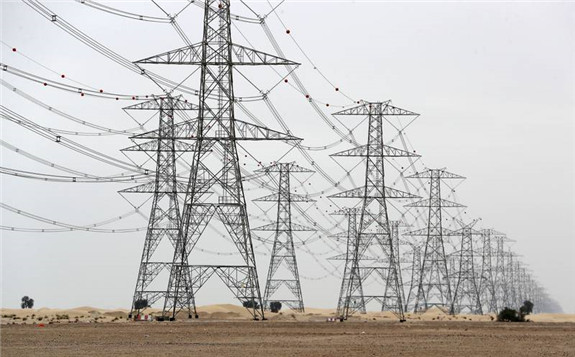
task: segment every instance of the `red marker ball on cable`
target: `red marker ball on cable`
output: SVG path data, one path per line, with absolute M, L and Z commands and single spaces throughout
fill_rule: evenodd
M 62 73 L 61 78 L 65 78 L 65 75 L 63 74 Z
M 15 48 L 13 48 L 12 51 L 15 52 L 18 50 Z

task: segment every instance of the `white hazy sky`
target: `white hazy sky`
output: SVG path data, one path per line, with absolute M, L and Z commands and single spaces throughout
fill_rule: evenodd
M 422 114 L 406 131 L 411 146 L 424 156 L 417 167 L 445 167 L 468 178 L 457 189 L 457 200 L 469 207 L 461 216 L 466 219 L 481 217 L 481 227 L 498 229 L 514 240 L 512 247 L 565 312 L 575 313 L 574 161 L 575 4 L 566 2 L 434 2 L 286 1 L 277 12 L 313 65 L 296 46 L 274 14 L 267 21 L 287 57 L 303 64 L 297 72 L 311 95 L 328 114 L 351 102 L 344 95 L 374 101 L 392 99 L 395 105 Z M 39 306 L 66 307 L 89 305 L 112 308 L 130 306 L 143 242 L 144 233 L 109 234 L 78 232 L 54 233 L 29 233 L 2 231 L 2 307 L 16 307 L 22 295 L 32 296 Z M 47 78 L 76 86 L 130 94 L 159 93 L 156 86 L 91 49 L 46 20 L 22 2 L 1 1 L 1 62 Z M 130 184 L 84 184 L 45 182 L 1 175 L 1 202 L 43 217 L 82 226 L 115 217 L 133 208 L 116 193 Z M 185 45 L 170 25 L 142 22 L 100 12 L 74 1 L 42 2 L 70 23 L 130 61 Z M 2 72 L 1 79 L 55 108 L 85 120 L 118 130 L 137 126 L 120 108 L 133 103 L 91 98 L 46 87 Z M 306 306 L 335 307 L 342 272 L 324 259 L 344 248 L 343 244 L 321 240 L 297 250 Z M 309 105 L 303 94 L 282 82 L 269 95 L 295 135 L 305 138 L 304 145 L 321 146 L 339 139 Z M 81 171 L 108 176 L 123 171 L 69 151 L 2 118 L 1 140 L 49 161 Z M 1 87 L 1 104 L 43 126 L 76 131 L 95 131 L 67 121 Z M 127 136 L 64 136 L 126 161 L 118 150 L 131 144 Z M 22 170 L 67 175 L 2 147 L 2 166 Z M 247 45 L 244 34 L 253 46 L 268 52 L 274 51 L 259 25 L 239 24 L 232 35 L 236 42 Z M 333 177 L 344 177 L 346 172 L 327 155 L 350 147 L 344 143 L 334 148 L 310 153 L 315 161 Z M 201 9 L 191 5 L 178 20 L 194 43 L 201 37 Z M 210 282 L 197 298 L 199 305 L 233 301 L 218 282 Z M 277 159 L 290 148 L 282 144 L 249 145 L 250 151 L 263 162 Z M 105 3 L 132 12 L 162 17 L 161 11 L 147 0 Z M 3 210 L 0 217 L 4 226 L 48 229 L 53 227 Z M 336 207 L 323 196 L 308 212 L 325 227 L 333 225 L 324 214 Z M 267 68 L 244 72 L 266 89 L 282 79 Z M 211 233 L 198 247 L 232 254 L 234 248 Z M 280 129 L 263 103 L 247 103 L 252 111 L 271 128 Z M 266 247 L 255 242 L 262 291 L 269 258 Z M 179 82 L 194 68 L 152 68 Z M 330 186 L 318 173 L 303 186 L 310 192 L 318 192 Z M 144 227 L 147 221 L 136 214 L 109 227 Z M 176 13 L 186 1 L 159 2 L 170 13 Z M 237 76 L 239 96 L 254 94 L 254 90 Z M 249 200 L 270 192 L 245 184 Z M 270 11 L 267 2 L 248 2 L 258 14 Z M 251 14 L 239 1 L 232 1 L 232 12 Z M 295 150 L 285 158 L 310 166 Z M 241 157 L 248 171 L 258 168 L 255 161 Z M 340 165 L 350 170 L 358 161 L 343 159 Z M 358 125 L 359 119 L 341 118 L 347 127 Z M 197 89 L 199 80 L 195 74 L 185 84 Z M 250 213 L 262 216 L 261 209 L 249 202 Z M 361 181 L 362 169 L 353 171 L 355 184 Z M 274 207 L 260 204 L 270 217 L 274 216 Z M 234 256 L 212 256 L 208 259 L 238 259 Z M 314 69 L 314 65 L 332 82 L 333 87 Z M 357 130 L 356 137 L 365 141 L 365 131 Z M 153 130 L 157 118 L 153 118 L 146 127 Z M 342 180 L 343 187 L 352 188 L 351 181 Z M 254 219 L 252 227 L 269 221 Z M 393 130 L 386 127 L 388 140 L 393 137 Z

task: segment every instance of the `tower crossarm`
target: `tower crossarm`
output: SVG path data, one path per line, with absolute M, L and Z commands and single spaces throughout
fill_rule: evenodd
M 357 207 L 344 207 L 331 213 L 329 214 L 332 215 L 342 215 L 346 216 L 353 215 L 358 215 L 361 211 L 361 209 Z M 347 236 L 347 232 L 341 232 L 346 234 L 346 238 Z
M 166 107 L 165 101 L 170 100 L 169 106 L 173 110 L 198 110 L 199 106 L 188 102 L 188 101 L 183 99 L 183 96 L 179 95 L 180 96 L 160 97 L 162 96 L 155 97 L 147 101 L 142 102 L 129 106 L 123 108 L 123 110 L 150 110 L 157 111 Z
M 305 195 L 290 193 L 289 196 L 291 202 L 315 202 L 315 200 L 311 198 L 307 195 Z M 276 193 L 272 194 L 255 199 L 252 201 L 265 202 L 277 202 L 281 198 L 279 193 Z
M 431 207 L 452 208 L 462 208 L 467 206 L 454 202 L 450 201 L 440 198 L 433 198 L 431 199 L 425 199 L 405 205 L 407 207 Z
M 137 143 L 134 145 L 123 149 L 120 151 L 152 151 L 156 152 L 159 151 L 161 152 L 165 151 L 176 152 L 195 152 L 195 145 L 188 143 L 180 141 L 174 141 L 174 147 L 172 148 L 161 144 L 159 140 L 154 139 L 143 143 Z
M 439 229 L 434 227 L 435 228 L 431 228 L 432 231 L 431 235 L 452 236 L 459 235 L 462 233 L 456 233 L 455 231 L 445 228 L 442 227 L 440 232 Z M 427 236 L 431 233 L 429 233 L 428 227 L 404 233 L 405 236 Z
M 444 170 L 446 169 L 427 169 L 427 170 L 420 172 L 418 172 L 409 176 L 406 176 L 406 178 L 434 178 L 438 177 L 441 179 L 465 179 L 465 177 L 457 174 L 451 173 Z
M 177 181 L 175 184 L 175 190 L 171 186 L 166 183 L 156 184 L 155 180 L 146 183 L 118 191 L 118 192 L 123 193 L 156 193 L 154 194 L 163 193 L 185 193 L 187 190 L 187 184 L 183 182 Z
M 347 256 L 347 254 L 343 253 L 345 254 L 340 254 L 326 259 L 330 260 L 344 260 L 348 259 Z M 374 261 L 378 260 L 377 258 L 363 255 L 358 258 L 358 261 L 367 261 L 369 260 Z
M 219 124 L 224 123 L 229 120 L 205 120 L 203 126 L 210 129 L 204 129 L 204 132 L 199 135 L 199 119 L 195 118 L 175 125 L 174 130 L 174 137 L 168 139 L 185 140 L 196 140 L 199 138 L 206 140 L 218 140 L 222 141 L 227 140 L 257 141 L 262 140 L 271 140 L 290 141 L 294 140 L 301 141 L 302 139 L 291 135 L 260 126 L 245 122 L 240 120 L 234 119 L 234 133 L 231 133 L 226 130 L 214 130 L 215 124 Z M 159 130 L 154 130 L 149 132 L 144 133 L 133 136 L 131 139 L 157 139 L 159 136 Z M 220 125 L 220 127 L 224 127 L 228 125 Z
M 388 198 L 407 199 L 420 198 L 420 196 L 415 195 L 408 192 L 403 191 L 391 188 L 392 187 L 385 187 L 384 194 L 374 186 L 369 189 L 371 190 L 366 190 L 365 187 L 360 187 L 353 189 L 334 194 L 328 197 L 335 198 Z
M 290 174 L 299 173 L 314 173 L 315 171 L 302 167 L 292 162 L 293 163 L 275 163 L 271 165 L 262 168 L 254 171 L 256 173 L 265 173 L 276 172 L 289 171 Z
M 329 156 L 340 157 L 363 157 L 374 156 L 374 154 L 369 152 L 369 145 L 363 145 L 357 147 L 332 154 Z M 418 154 L 406 151 L 389 146 L 383 144 L 383 157 L 421 157 Z
M 277 231 L 278 224 L 275 222 L 273 223 L 272 223 L 261 226 L 254 228 L 251 229 L 254 231 Z M 291 231 L 316 231 L 316 229 L 298 224 L 292 222 L 291 225 Z
M 235 66 L 242 65 L 282 65 L 299 66 L 299 63 L 277 56 L 236 44 L 231 44 L 232 58 L 228 60 L 218 52 L 218 46 L 211 46 L 209 42 L 204 48 L 206 52 L 204 59 L 202 56 L 203 43 L 198 43 L 192 45 L 169 51 L 136 61 L 135 64 L 160 64 L 193 65 L 208 65 L 212 66 L 225 65 L 231 65 Z
M 349 108 L 332 114 L 335 115 L 358 115 L 362 116 L 369 115 L 388 115 L 411 116 L 418 116 L 419 114 L 411 111 L 392 106 L 390 100 L 382 102 L 364 102 L 356 107 Z

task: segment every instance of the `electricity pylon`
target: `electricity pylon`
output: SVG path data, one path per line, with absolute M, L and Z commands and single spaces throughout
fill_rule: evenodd
M 513 241 L 503 234 L 499 234 L 494 237 L 495 245 L 495 269 L 494 274 L 495 286 L 496 312 L 500 311 L 503 307 L 509 307 L 505 305 L 509 302 L 509 300 L 511 289 L 511 282 L 507 274 L 508 254 L 505 249 L 505 242 Z M 494 243 L 492 239 L 492 244 Z
M 357 253 L 351 257 L 355 260 L 351 265 L 358 266 L 359 273 L 343 277 L 346 285 L 342 290 L 343 294 L 339 300 L 345 304 L 341 310 L 344 314 L 340 318 L 345 319 L 366 304 L 373 300 L 391 307 L 401 321 L 404 321 L 404 314 L 402 297 L 396 253 L 393 243 L 391 227 L 387 207 L 387 200 L 392 198 L 405 199 L 418 198 L 415 195 L 385 186 L 384 162 L 386 158 L 395 157 L 416 157 L 420 155 L 384 145 L 383 138 L 383 122 L 386 116 L 413 116 L 417 114 L 391 105 L 390 101 L 372 103 L 368 102 L 363 102 L 358 106 L 337 112 L 333 115 L 351 115 L 368 117 L 368 141 L 366 145 L 360 146 L 331 155 L 338 157 L 364 157 L 366 161 L 366 173 L 364 186 L 345 191 L 331 196 L 333 198 L 361 198 L 361 208 L 359 215 L 359 225 L 357 233 Z M 366 295 L 360 289 L 363 285 L 365 280 L 370 278 L 383 280 L 384 286 L 374 294 Z M 381 254 L 377 256 L 374 264 L 366 264 L 365 253 L 370 249 L 378 247 Z M 362 294 L 360 298 L 355 298 L 358 294 Z M 376 264 L 383 260 L 384 264 Z M 394 301 L 388 305 L 386 301 Z
M 155 160 L 156 166 L 155 175 L 153 181 L 123 190 L 119 193 L 144 193 L 153 194 L 151 210 L 131 309 L 130 316 L 148 307 L 165 297 L 165 282 L 153 282 L 165 268 L 169 272 L 171 264 L 171 255 L 169 261 L 161 257 L 156 258 L 154 254 L 163 239 L 168 239 L 172 246 L 175 247 L 179 232 L 180 222 L 180 216 L 178 192 L 184 192 L 186 186 L 177 181 L 175 161 L 178 153 L 190 150 L 190 145 L 174 139 L 174 110 L 197 110 L 198 107 L 186 102 L 179 97 L 174 97 L 167 95 L 124 108 L 124 110 L 150 111 L 159 111 L 158 137 L 140 143 L 138 135 L 131 137 L 136 145 L 123 149 L 128 152 L 142 151 L 154 153 L 149 155 Z
M 410 276 L 408 292 L 404 303 L 405 305 L 405 311 L 410 311 L 414 305 L 419 285 L 419 281 L 421 268 L 422 258 L 422 248 L 421 244 L 416 243 L 412 242 L 406 242 L 407 245 L 409 245 L 411 258 L 410 259 L 410 264 L 407 268 L 409 276 Z
M 243 65 L 299 65 L 292 61 L 232 43 L 231 35 L 230 0 L 206 0 L 204 10 L 203 37 L 201 42 L 140 60 L 138 64 L 200 65 L 199 116 L 176 127 L 175 136 L 194 141 L 193 156 L 182 216 L 181 234 L 177 242 L 166 295 L 164 314 L 174 320 L 179 312 L 188 308 L 193 304 L 194 295 L 214 273 L 225 283 L 235 296 L 250 312 L 255 320 L 265 317 L 260 291 L 238 156 L 237 141 L 248 140 L 299 140 L 293 136 L 237 120 L 234 111 L 233 69 Z M 214 216 L 223 224 L 243 259 L 243 265 L 188 265 L 188 258 L 193 249 Z
M 348 224 L 347 231 L 338 233 L 333 236 L 339 239 L 342 238 L 346 240 L 346 253 L 329 258 L 331 260 L 345 260 L 343 277 L 339 295 L 336 314 L 342 319 L 346 318 L 355 311 L 365 314 L 366 312 L 365 299 L 363 293 L 362 281 L 360 273 L 360 260 L 368 258 L 364 256 L 360 256 L 359 251 L 360 247 L 357 229 L 357 216 L 361 213 L 361 209 L 357 208 L 348 208 L 346 207 L 332 213 L 330 215 L 342 215 L 347 217 Z
M 418 283 L 418 287 L 414 305 L 414 311 L 418 311 L 421 303 L 427 309 L 432 306 L 436 306 L 449 309 L 452 299 L 452 295 L 449 277 L 448 268 L 444 244 L 444 236 L 451 234 L 450 230 L 442 227 L 442 213 L 444 208 L 464 207 L 465 206 L 441 198 L 441 182 L 445 179 L 464 179 L 464 177 L 448 172 L 443 169 L 430 169 L 408 176 L 407 178 L 429 179 L 430 187 L 430 194 L 429 198 L 407 205 L 407 207 L 428 207 L 428 227 L 410 232 L 406 235 L 426 237 Z
M 482 309 L 479 289 L 478 284 L 478 277 L 475 267 L 475 261 L 473 241 L 473 236 L 481 233 L 472 228 L 478 222 L 478 218 L 467 224 L 461 221 L 457 221 L 461 227 L 459 230 L 454 231 L 452 235 L 461 237 L 461 243 L 459 251 L 454 252 L 458 257 L 458 266 L 455 272 L 453 294 L 450 310 L 450 314 L 458 314 L 462 312 L 466 312 L 474 314 L 483 314 Z
M 508 293 L 506 303 L 505 301 L 504 306 L 513 307 L 521 306 L 522 301 L 519 301 L 516 277 L 516 260 L 517 256 L 514 252 L 509 249 L 509 250 L 505 252 L 505 277 L 507 284 Z
M 504 236 L 504 234 L 493 229 L 481 229 L 481 240 L 482 244 L 481 253 L 481 268 L 479 284 L 479 289 L 484 312 L 498 313 L 497 290 L 497 258 L 496 245 L 497 237 Z
M 301 167 L 293 163 L 277 163 L 256 171 L 256 172 L 279 173 L 279 192 L 253 200 L 263 202 L 277 202 L 277 218 L 276 222 L 252 229 L 256 231 L 274 231 L 275 235 L 264 293 L 264 309 L 271 309 L 270 303 L 279 302 L 295 311 L 304 312 L 304 305 L 293 239 L 293 231 L 316 231 L 314 229 L 292 222 L 291 205 L 296 202 L 315 202 L 307 196 L 293 193 L 290 189 L 290 175 L 300 173 L 313 173 L 314 171 Z M 291 296 L 283 296 L 278 298 L 278 290 L 283 285 L 291 292 Z M 283 267 L 288 269 L 279 269 Z
M 404 286 L 402 274 L 400 249 L 399 228 L 403 222 L 395 220 L 396 221 L 390 221 L 391 233 L 393 247 L 396 267 L 397 275 L 400 287 L 399 292 L 401 296 L 401 301 L 405 306 L 405 301 Z M 382 312 L 394 307 L 395 301 L 393 301 L 393 298 L 384 298 L 382 305 Z M 392 274 L 388 274 L 386 284 L 384 295 L 388 297 L 387 289 L 391 286 L 393 286 L 393 281 L 390 280 L 393 278 Z

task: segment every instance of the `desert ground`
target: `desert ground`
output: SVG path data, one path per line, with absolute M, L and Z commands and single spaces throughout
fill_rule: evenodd
M 355 316 L 344 322 L 327 322 L 328 318 L 333 316 L 333 310 L 321 309 L 307 309 L 305 313 L 282 312 L 278 314 L 268 313 L 268 321 L 252 321 L 244 308 L 232 305 L 212 305 L 198 308 L 200 318 L 189 320 L 184 318 L 174 322 L 131 321 L 127 319 L 128 310 L 108 310 L 85 307 L 64 310 L 54 309 L 2 309 L 2 324 L 0 330 L 2 356 L 94 356 L 107 355 L 130 356 L 170 356 L 174 355 L 219 356 L 381 356 L 392 355 L 425 356 L 575 356 L 575 315 L 559 314 L 531 314 L 529 323 L 498 323 L 489 315 L 476 316 L 468 315 L 449 316 L 438 310 L 431 310 L 423 314 L 408 314 L 406 323 L 399 323 L 391 313 L 376 312 Z

